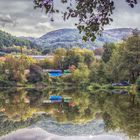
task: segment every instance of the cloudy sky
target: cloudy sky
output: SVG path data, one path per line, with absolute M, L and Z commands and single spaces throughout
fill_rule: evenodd
M 40 9 L 35 10 L 33 7 L 33 0 L 0 0 L 0 29 L 10 33 L 17 36 L 27 36 L 38 37 L 50 31 L 62 28 L 74 28 L 75 26 L 74 27 L 75 20 L 73 19 L 69 20 L 65 23 L 59 15 L 55 16 L 55 22 L 51 22 L 44 12 Z M 140 3 L 133 9 L 131 9 L 124 1 L 126 0 L 114 0 L 118 2 L 116 2 L 116 9 L 113 16 L 114 22 L 110 25 L 105 28 L 111 28 L 127 27 L 134 28 L 140 28 Z M 59 8 L 60 7 L 62 6 L 58 4 Z

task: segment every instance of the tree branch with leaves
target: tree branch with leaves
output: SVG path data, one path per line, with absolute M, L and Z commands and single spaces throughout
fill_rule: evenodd
M 45 8 L 46 14 L 50 14 L 52 15 L 50 20 L 53 21 L 54 21 L 53 14 L 56 13 L 61 13 L 63 17 L 64 20 L 68 20 L 70 18 L 77 18 L 78 20 L 77 24 L 76 22 L 75 24 L 81 33 L 83 33 L 83 40 L 87 41 L 88 40 L 94 41 L 96 39 L 96 35 L 99 35 L 104 28 L 104 26 L 110 24 L 113 20 L 111 17 L 115 8 L 115 0 L 34 0 L 35 8 Z M 129 6 L 133 8 L 137 3 L 137 0 L 125 0 L 129 5 Z M 64 8 L 59 9 L 56 3 L 60 3 L 59 2 L 64 4 Z M 60 10 L 62 9 L 67 9 L 65 10 Z

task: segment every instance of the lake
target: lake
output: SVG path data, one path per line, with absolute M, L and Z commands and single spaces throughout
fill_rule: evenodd
M 0 92 L 0 140 L 29 140 L 58 140 L 62 139 L 75 140 L 86 140 L 90 139 L 99 140 L 140 140 L 140 93 L 133 93 L 134 91 L 118 91 L 97 90 L 89 93 L 89 92 L 83 90 L 71 89 L 40 89 L 16 88 L 10 89 L 1 89 Z M 67 102 L 61 101 L 63 102 L 45 102 L 53 95 L 58 95 L 64 98 L 70 98 L 71 100 Z

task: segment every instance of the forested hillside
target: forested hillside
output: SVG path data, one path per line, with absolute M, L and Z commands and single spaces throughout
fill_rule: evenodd
M 97 36 L 96 40 L 94 42 L 88 41 L 86 42 L 82 40 L 82 36 L 83 35 L 79 34 L 79 31 L 75 29 L 67 29 L 63 28 L 65 29 L 61 29 L 49 32 L 41 37 L 39 38 L 34 38 L 36 39 L 30 38 L 26 38 L 29 40 L 39 45 L 44 49 L 48 48 L 52 50 L 56 50 L 55 49 L 60 47 L 63 48 L 71 48 L 76 47 L 85 48 L 94 49 L 100 47 L 104 47 L 102 46 L 106 43 L 116 43 L 121 41 L 125 38 L 127 38 L 132 35 L 133 28 L 118 28 L 114 29 L 106 30 L 103 31 L 101 36 Z
M 30 50 L 34 50 L 34 51 L 38 49 L 39 49 L 37 45 L 34 43 L 28 40 L 23 39 L 13 36 L 10 34 L 0 30 L 0 52 L 9 53 L 14 52 L 18 53 L 19 52 L 21 47 L 23 47 L 24 51 L 26 50 L 24 49 Z

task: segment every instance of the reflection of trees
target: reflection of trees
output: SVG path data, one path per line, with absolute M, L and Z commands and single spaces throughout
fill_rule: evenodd
M 28 94 L 31 92 L 28 92 L 25 90 L 21 88 L 16 89 L 4 90 L 0 92 L 0 135 L 3 135 L 15 130 L 19 129 L 20 128 L 24 128 L 29 126 L 33 124 L 42 118 L 45 115 L 37 114 L 36 115 L 37 110 L 36 106 L 32 107 L 31 108 L 29 100 L 30 98 Z M 35 99 L 34 102 L 36 101 Z
M 76 105 L 72 106 L 68 106 L 70 105 L 67 103 L 55 104 L 51 104 L 43 105 L 44 111 L 45 111 L 51 114 L 57 121 L 62 122 L 70 122 L 81 123 L 86 122 L 93 119 L 94 115 L 94 114 L 96 111 L 90 108 L 90 103 L 91 105 L 90 99 L 89 101 L 90 94 L 84 93 L 86 92 L 76 91 L 72 91 L 74 90 L 68 91 L 62 91 L 55 90 L 47 93 L 49 94 L 45 96 L 48 97 L 45 99 L 48 99 L 50 95 L 60 95 L 64 97 L 72 97 L 72 102 Z M 46 94 L 46 91 L 45 92 Z
M 29 96 L 28 98 L 27 93 L 24 89 L 20 88 L 22 89 L 18 88 L 20 89 L 13 89 L 13 90 L 9 92 L 7 91 L 3 93 L 4 99 L 4 103 L 3 101 L 2 107 L 4 110 L 5 115 L 8 116 L 9 119 L 20 120 L 26 120 L 26 119 L 31 117 L 36 111 L 36 108 L 31 108 L 29 104 Z M 1 94 L 2 96 L 2 93 Z
M 0 108 L 6 116 L 0 114 L 0 132 L 2 133 L 7 130 L 9 133 L 9 129 L 12 130 L 13 127 L 18 128 L 30 125 L 30 121 L 34 118 L 32 116 L 36 113 L 41 111 L 45 112 L 49 114 L 59 122 L 64 122 L 83 123 L 96 118 L 97 119 L 102 117 L 105 123 L 105 127 L 106 131 L 109 131 L 117 129 L 121 130 L 123 132 L 132 138 L 133 137 L 138 137 L 140 130 L 140 110 L 139 112 L 140 104 L 140 94 L 136 94 L 136 96 L 131 94 L 130 95 L 126 94 L 123 95 L 119 94 L 113 94 L 107 91 L 97 91 L 90 94 L 84 91 L 64 90 L 63 91 L 59 90 L 48 90 L 48 89 L 40 91 L 33 89 L 27 89 L 29 90 L 21 89 L 10 90 L 12 91 L 4 90 L 0 92 Z M 71 106 L 67 103 L 51 104 L 42 104 L 42 101 L 48 99 L 50 95 L 60 95 L 64 97 L 72 97 L 73 106 Z M 30 102 L 26 102 L 27 98 Z M 11 119 L 14 120 L 15 121 L 11 121 Z M 5 121 L 2 120 L 7 120 Z M 9 124 L 9 128 L 8 127 Z
M 44 96 L 42 92 L 43 91 L 40 91 L 36 89 L 27 89 L 26 92 L 27 90 L 27 94 L 29 98 L 30 102 L 30 107 L 35 107 L 36 108 L 41 106 L 43 98 L 44 98 Z
M 18 121 L 8 120 L 10 119 L 6 117 L 8 116 L 6 116 L 2 113 L 0 113 L 0 136 L 10 133 L 10 132 L 18 129 L 27 127 L 33 124 L 39 120 L 44 116 L 42 115 L 35 115 L 31 118 L 25 119 L 27 120 L 22 120 Z
M 96 100 L 96 104 L 98 104 L 99 108 L 102 110 L 103 114 L 103 118 L 105 123 L 105 127 L 107 131 L 117 129 L 119 129 L 126 134 L 131 138 L 135 137 L 137 138 L 139 137 L 140 129 L 140 104 L 136 101 L 138 100 L 135 96 L 131 95 L 123 95 L 119 94 L 115 95 L 111 95 L 110 93 L 106 94 L 100 94 L 100 90 L 99 93 L 95 95 Z

